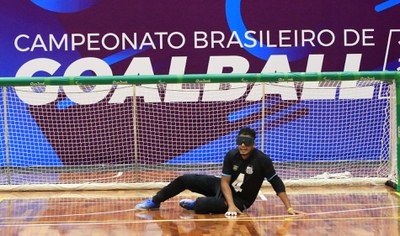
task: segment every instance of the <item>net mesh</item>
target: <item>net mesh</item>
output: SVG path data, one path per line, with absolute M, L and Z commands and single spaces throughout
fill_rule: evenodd
M 0 186 L 27 186 L 36 184 L 55 185 L 68 184 L 72 185 L 121 184 L 149 186 L 154 183 L 166 183 L 184 173 L 195 173 L 220 175 L 223 158 L 228 150 L 235 148 L 235 138 L 239 129 L 247 125 L 257 131 L 256 146 L 271 157 L 278 173 L 285 182 L 295 181 L 320 185 L 333 179 L 346 184 L 353 179 L 361 179 L 366 182 L 376 178 L 383 180 L 392 179 L 397 183 L 396 167 L 391 154 L 391 128 L 393 119 L 390 95 L 390 84 L 376 81 L 324 82 L 231 83 L 187 84 L 84 86 L 8 87 L 3 92 L 1 111 L 1 121 Z

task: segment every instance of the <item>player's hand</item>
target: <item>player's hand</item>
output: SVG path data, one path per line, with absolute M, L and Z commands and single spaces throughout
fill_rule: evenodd
M 291 215 L 306 215 L 306 213 L 301 211 L 295 210 L 293 208 L 289 208 L 288 210 L 288 214 Z
M 242 213 L 236 206 L 234 207 L 229 207 L 227 212 L 225 214 L 226 217 L 229 218 L 233 218 L 237 217 L 237 215 Z

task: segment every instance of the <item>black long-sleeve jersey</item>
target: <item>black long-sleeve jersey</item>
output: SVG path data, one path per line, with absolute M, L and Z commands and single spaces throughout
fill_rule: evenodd
M 245 201 L 248 208 L 255 200 L 265 178 L 270 182 L 277 194 L 280 192 L 285 192 L 285 187 L 282 181 L 276 173 L 271 158 L 256 148 L 252 151 L 249 158 L 243 159 L 240 154 L 238 149 L 236 148 L 227 153 L 224 159 L 222 171 L 222 176 L 231 176 L 230 186 L 232 190 L 233 195 L 238 197 Z

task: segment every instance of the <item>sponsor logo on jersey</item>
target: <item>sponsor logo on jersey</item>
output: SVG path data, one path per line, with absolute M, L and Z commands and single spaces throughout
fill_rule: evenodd
M 246 174 L 250 174 L 249 175 L 253 174 L 253 167 L 251 166 L 247 166 L 246 170 Z

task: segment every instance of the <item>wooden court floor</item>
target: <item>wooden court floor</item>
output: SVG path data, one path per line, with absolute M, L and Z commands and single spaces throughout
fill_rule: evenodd
M 153 195 L 156 190 L 83 191 L 37 192 L 0 192 L 0 235 L 32 235 L 36 236 L 47 235 L 55 236 L 59 235 L 86 236 L 103 235 L 112 236 L 135 235 L 224 235 L 319 235 L 329 235 L 352 236 L 366 235 L 383 236 L 400 235 L 400 197 L 398 192 L 384 186 L 350 187 L 346 186 L 330 187 L 288 187 L 287 191 L 294 208 L 309 213 L 299 217 L 288 216 L 280 201 L 270 188 L 263 188 L 255 204 L 244 213 L 236 218 L 228 219 L 223 215 L 197 215 L 190 211 L 180 208 L 177 202 L 183 198 L 193 198 L 197 196 L 189 192 L 184 192 L 162 204 L 160 210 L 152 211 L 140 211 L 134 210 L 135 204 Z

